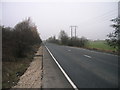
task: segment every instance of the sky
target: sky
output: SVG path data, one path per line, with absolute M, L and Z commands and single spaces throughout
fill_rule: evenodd
M 89 1 L 82 2 L 78 0 L 72 0 L 68 1 L 68 0 L 66 2 L 62 0 L 58 0 L 58 2 L 53 0 L 51 2 L 47 0 L 40 2 L 36 1 L 16 2 L 13 0 L 12 2 L 6 1 L 8 0 L 3 0 L 1 4 L 0 2 L 0 11 L 2 8 L 2 13 L 0 16 L 0 20 L 2 24 L 3 25 L 7 27 L 7 26 L 14 27 L 17 23 L 22 21 L 26 19 L 24 18 L 30 17 L 37 27 L 41 37 L 43 41 L 44 40 L 54 35 L 57 37 L 59 36 L 59 32 L 62 30 L 64 30 L 70 37 L 70 26 L 74 25 L 77 26 L 77 36 L 80 37 L 84 36 L 85 37 L 88 39 L 97 40 L 97 39 L 101 39 L 102 40 L 107 38 L 107 34 L 113 31 L 114 29 L 109 25 L 113 24 L 110 20 L 118 16 L 118 5 L 117 1 L 115 2 L 114 2 L 110 0 L 110 3 L 108 0 L 105 2 L 95 1 L 95 0 L 92 2 L 87 2 Z

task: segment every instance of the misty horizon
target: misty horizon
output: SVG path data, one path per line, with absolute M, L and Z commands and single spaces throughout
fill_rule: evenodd
M 62 29 L 63 30 L 67 33 L 70 38 L 71 31 L 70 33 L 70 27 L 71 25 L 75 25 L 78 26 L 77 30 L 77 37 L 81 37 L 83 36 L 87 38 L 88 39 L 96 40 L 98 39 L 103 40 L 107 38 L 107 34 L 108 34 L 114 30 L 115 29 L 109 26 L 113 24 L 110 20 L 117 17 L 118 15 L 118 3 L 116 2 L 83 2 L 75 3 L 77 2 L 72 3 L 68 2 L 63 2 L 59 3 L 55 2 L 43 2 L 20 2 L 2 2 L 2 26 L 3 24 L 6 28 L 8 26 L 13 27 L 18 23 L 25 19 L 26 18 L 30 17 L 37 27 L 41 37 L 43 41 L 44 40 L 50 37 L 55 35 L 58 39 L 59 33 Z

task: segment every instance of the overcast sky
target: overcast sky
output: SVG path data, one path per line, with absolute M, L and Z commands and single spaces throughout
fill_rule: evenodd
M 23 20 L 28 17 L 31 17 L 33 22 L 37 25 L 38 29 L 39 32 L 42 39 L 46 39 L 50 37 L 51 36 L 56 35 L 56 38 L 61 30 L 65 30 L 70 37 L 70 27 L 71 25 L 75 25 L 78 26 L 77 31 L 77 36 L 79 37 L 83 36 L 89 39 L 94 39 L 92 40 L 99 39 L 105 39 L 107 38 L 106 35 L 114 30 L 109 26 L 113 23 L 110 20 L 113 18 L 117 17 L 118 13 L 118 3 L 116 2 L 74 2 L 74 0 L 71 2 L 2 2 L 2 25 L 14 27 L 17 23 Z

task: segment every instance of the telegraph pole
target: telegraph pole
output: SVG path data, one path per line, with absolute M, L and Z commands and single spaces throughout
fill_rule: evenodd
M 71 40 L 72 38 L 72 26 L 70 26 L 71 30 Z
M 73 26 L 75 27 L 75 40 L 76 38 L 76 30 L 77 26 Z
M 71 30 L 71 39 L 72 37 L 73 29 L 74 27 L 75 33 L 75 39 L 76 37 L 76 30 L 77 26 L 70 26 Z

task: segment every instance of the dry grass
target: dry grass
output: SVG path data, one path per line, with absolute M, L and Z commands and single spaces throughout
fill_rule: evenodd
M 16 85 L 19 80 L 20 76 L 24 74 L 24 73 L 27 69 L 30 64 L 30 63 L 33 59 L 35 52 L 38 50 L 39 46 L 40 45 L 37 45 L 32 48 L 34 48 L 31 52 L 27 53 L 27 57 L 21 58 L 17 58 L 16 57 L 17 61 L 13 61 L 9 62 L 11 61 L 6 61 L 2 62 L 2 88 L 10 88 L 15 85 Z

